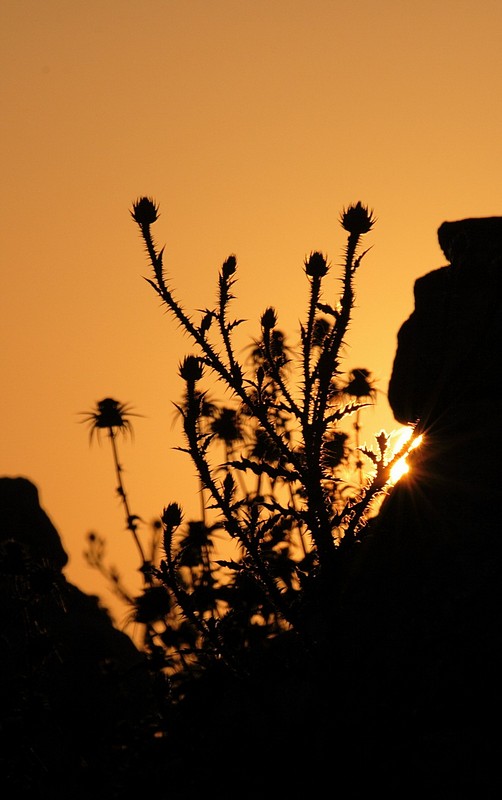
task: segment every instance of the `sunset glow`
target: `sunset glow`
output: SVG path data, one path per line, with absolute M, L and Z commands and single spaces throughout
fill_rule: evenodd
M 396 462 L 391 471 L 391 484 L 395 484 L 401 477 L 409 471 L 409 466 L 407 462 L 407 456 L 404 456 Z M 398 434 L 395 441 L 394 452 L 396 452 L 402 448 L 410 438 L 412 436 L 413 432 L 411 428 L 403 428 Z M 409 453 L 422 443 L 423 437 L 422 435 L 416 437 L 409 448 Z
M 191 460 L 175 448 L 182 444 L 182 431 L 173 409 L 183 388 L 177 366 L 192 349 L 179 327 L 163 310 L 147 281 L 147 258 L 129 209 L 138 196 L 153 197 L 160 208 L 155 230 L 172 290 L 190 315 L 211 305 L 216 295 L 218 270 L 231 253 L 237 256 L 235 315 L 244 321 L 235 334 L 241 354 L 258 332 L 261 313 L 273 306 L 293 348 L 300 340 L 298 321 L 305 310 L 308 290 L 303 260 L 311 251 L 325 252 L 331 265 L 328 303 L 337 304 L 344 235 L 339 222 L 341 209 L 359 201 L 374 209 L 376 221 L 365 242 L 368 252 L 356 276 L 356 300 L 341 370 L 365 366 L 376 380 L 376 404 L 364 412 L 362 437 L 397 428 L 386 395 L 400 325 L 412 311 L 414 279 L 445 262 L 435 232 L 444 220 L 501 213 L 500 178 L 502 107 L 500 103 L 502 4 L 465 0 L 435 2 L 308 0 L 189 0 L 61 2 L 57 0 L 4 0 L 0 5 L 2 80 L 2 284 L 0 317 L 3 329 L 0 474 L 26 476 L 34 482 L 70 556 L 66 574 L 82 588 L 100 595 L 124 622 L 124 608 L 83 556 L 87 532 L 95 531 L 106 539 L 107 555 L 133 590 L 141 585 L 135 550 L 130 544 L 116 492 L 113 463 L 108 448 L 90 440 L 78 414 L 108 396 L 135 410 L 134 435 L 121 443 L 122 475 L 133 513 L 145 522 L 138 535 L 146 540 L 151 522 L 169 502 L 179 502 L 188 517 L 200 514 L 200 496 Z

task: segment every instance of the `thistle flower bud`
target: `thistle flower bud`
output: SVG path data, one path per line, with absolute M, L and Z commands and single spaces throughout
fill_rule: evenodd
M 320 252 L 316 251 L 311 253 L 309 258 L 305 260 L 305 270 L 307 275 L 311 277 L 318 278 L 324 277 L 328 271 L 328 267 L 326 257 Z
M 262 315 L 261 318 L 261 324 L 262 328 L 269 330 L 273 329 L 277 322 L 277 317 L 275 309 L 272 307 L 268 307 Z
M 329 322 L 325 318 L 319 317 L 314 320 L 312 335 L 312 342 L 313 346 L 322 347 L 323 343 L 328 335 L 331 333 L 332 328 Z
M 360 201 L 355 205 L 351 205 L 344 209 L 341 215 L 340 220 L 342 227 L 351 234 L 356 235 L 361 235 L 370 231 L 375 221 L 373 215 L 373 211 L 369 211 L 368 207 L 362 205 Z
M 353 397 L 360 399 L 366 397 L 371 397 L 375 394 L 375 390 L 372 384 L 371 373 L 370 371 L 364 368 L 356 368 L 351 371 L 350 375 L 350 379 L 344 389 L 345 393 Z
M 180 377 L 187 381 L 194 383 L 202 378 L 203 372 L 203 367 L 200 358 L 190 355 L 184 358 L 183 362 L 180 363 L 179 372 Z
M 178 503 L 172 502 L 168 506 L 164 508 L 161 518 L 162 524 L 167 528 L 172 529 L 177 527 L 181 524 L 183 517 L 182 510 Z
M 152 198 L 148 197 L 142 197 L 133 204 L 133 209 L 131 212 L 133 219 L 141 226 L 147 226 L 155 222 L 158 218 L 158 205 L 155 204 Z
M 230 255 L 227 259 L 222 266 L 222 274 L 224 278 L 227 278 L 234 274 L 236 270 L 237 263 L 235 255 Z

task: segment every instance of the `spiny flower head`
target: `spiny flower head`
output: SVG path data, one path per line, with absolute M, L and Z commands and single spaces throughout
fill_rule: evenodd
M 375 389 L 372 384 L 371 376 L 371 372 L 364 368 L 357 368 L 352 370 L 349 376 L 350 380 L 344 388 L 345 393 L 359 399 L 366 397 L 372 397 L 375 393 Z
M 277 317 L 276 310 L 272 307 L 268 307 L 263 313 L 260 320 L 262 328 L 270 330 L 274 328 L 277 322 Z
M 194 383 L 202 378 L 203 372 L 203 367 L 201 359 L 196 356 L 190 355 L 185 357 L 179 366 L 179 374 L 182 379 L 191 383 Z
M 230 255 L 222 265 L 222 274 L 224 278 L 228 278 L 235 273 L 237 265 L 237 261 L 235 255 Z
M 183 511 L 178 503 L 173 502 L 164 508 L 162 513 L 161 522 L 166 528 L 173 529 L 179 526 L 183 519 Z
M 308 276 L 316 278 L 324 277 L 328 271 L 328 266 L 326 257 L 320 252 L 316 251 L 311 253 L 308 259 L 305 259 L 305 271 Z
M 210 425 L 211 432 L 222 441 L 229 445 L 242 440 L 242 435 L 238 412 L 234 409 L 228 407 L 224 407 L 220 409 Z
M 148 226 L 158 220 L 158 206 L 151 197 L 142 197 L 133 203 L 133 209 L 131 212 L 133 219 L 141 226 Z
M 97 403 L 95 408 L 90 412 L 82 412 L 88 414 L 83 421 L 89 422 L 91 429 L 91 438 L 95 432 L 99 433 L 103 429 L 109 430 L 113 432 L 117 429 L 125 433 L 131 433 L 132 429 L 129 416 L 139 416 L 132 413 L 129 406 L 118 401 L 112 398 L 105 398 Z
M 375 221 L 372 209 L 371 211 L 359 201 L 354 205 L 349 205 L 347 209 L 344 209 L 341 215 L 340 220 L 342 227 L 351 234 L 356 235 L 361 235 L 370 231 Z

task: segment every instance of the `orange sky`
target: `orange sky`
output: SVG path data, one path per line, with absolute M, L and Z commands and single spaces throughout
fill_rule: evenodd
M 182 442 L 171 404 L 180 397 L 177 362 L 192 349 L 142 277 L 149 274 L 143 247 L 129 213 L 132 201 L 144 193 L 157 198 L 163 214 L 153 229 L 158 243 L 167 245 L 165 261 L 178 297 L 189 311 L 214 302 L 218 268 L 232 252 L 239 262 L 236 315 L 249 319 L 244 332 L 252 338 L 265 305 L 277 306 L 280 324 L 295 340 L 306 302 L 303 260 L 311 250 L 322 250 L 336 266 L 345 240 L 337 219 L 343 207 L 359 200 L 373 208 L 379 221 L 364 243 L 373 245 L 360 270 L 346 368 L 366 366 L 377 380 L 378 402 L 364 420 L 364 436 L 395 426 L 385 396 L 399 326 L 412 309 L 413 279 L 444 262 L 435 234 L 442 220 L 501 214 L 502 108 L 502 4 L 497 0 L 361 0 L 356 3 L 333 0 L 0 0 L 2 122 L 1 264 L 0 323 L 2 329 L 0 415 L 1 424 L 0 475 L 25 475 L 34 481 L 71 557 L 66 575 L 85 590 L 99 593 L 123 623 L 124 610 L 115 606 L 107 586 L 82 558 L 86 533 L 92 529 L 107 538 L 109 557 L 132 587 L 139 584 L 136 556 L 116 497 L 111 453 L 106 441 L 89 447 L 88 432 L 78 416 L 108 395 L 128 404 L 144 416 L 134 421 L 135 441 L 121 443 L 124 478 L 133 512 L 149 521 L 174 499 L 196 514 L 198 503 L 192 465 L 172 448 Z

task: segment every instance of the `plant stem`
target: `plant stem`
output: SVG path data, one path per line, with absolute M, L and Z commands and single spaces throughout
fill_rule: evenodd
M 111 426 L 108 430 L 111 443 L 115 469 L 118 485 L 117 490 L 125 509 L 127 528 L 131 533 L 140 555 L 142 565 L 146 565 L 146 558 L 141 543 L 137 534 L 137 526 L 135 522 L 135 518 L 131 514 L 127 497 L 124 487 L 122 477 L 122 468 L 119 461 L 116 440 L 116 435 L 114 430 Z

